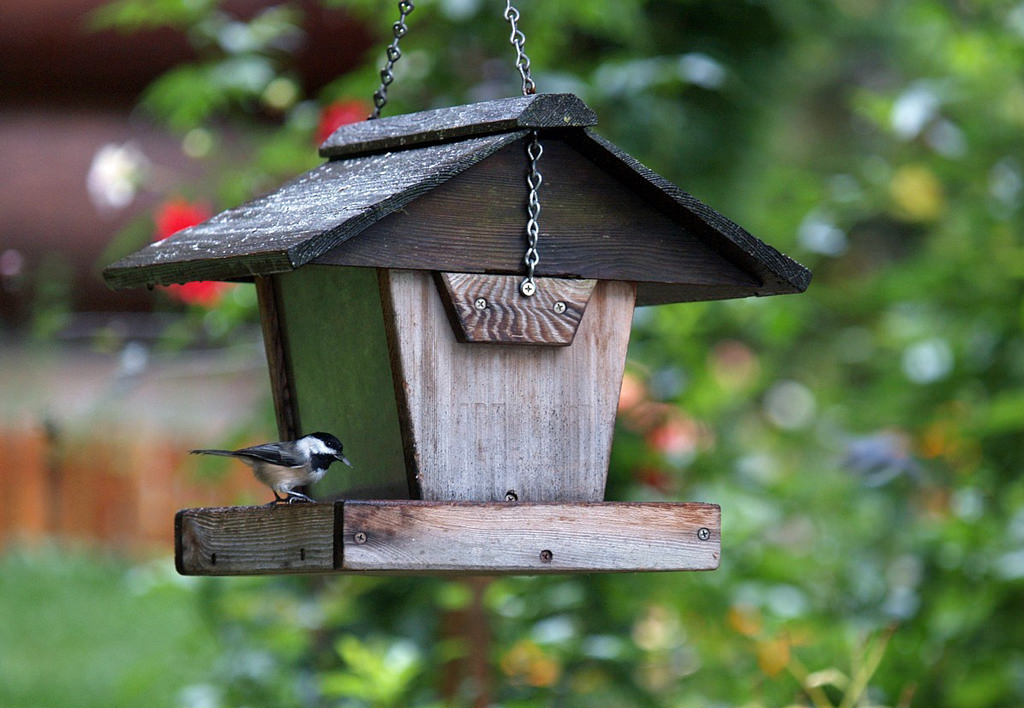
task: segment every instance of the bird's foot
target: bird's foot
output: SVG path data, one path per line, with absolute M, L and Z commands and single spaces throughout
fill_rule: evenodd
M 278 494 L 276 490 L 272 490 L 274 495 L 274 500 L 264 505 L 264 508 L 272 508 L 282 504 L 291 503 L 292 499 L 288 496 L 283 497 Z M 296 494 L 298 493 L 292 492 L 287 493 L 290 494 Z
M 293 491 L 289 491 L 287 501 L 289 504 L 298 502 L 311 503 L 315 503 L 315 500 L 308 496 L 304 494 L 297 492 Z

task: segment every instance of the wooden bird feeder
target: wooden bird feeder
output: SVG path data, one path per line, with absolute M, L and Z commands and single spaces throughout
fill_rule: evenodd
M 518 573 L 714 569 L 720 560 L 719 507 L 711 504 L 603 502 L 617 404 L 634 306 L 802 292 L 809 284 L 809 272 L 590 131 L 597 117 L 578 97 L 566 94 L 538 94 L 367 121 L 339 128 L 319 149 L 327 162 L 269 194 L 138 251 L 105 269 L 104 277 L 115 288 L 215 279 L 255 280 L 280 435 L 287 440 L 317 429 L 338 434 L 356 468 L 330 472 L 317 494 L 338 499 L 331 503 L 183 510 L 176 519 L 177 569 L 186 574 L 247 574 L 289 572 L 427 572 Z M 541 241 L 535 295 L 521 295 L 526 205 L 526 144 L 536 130 L 543 147 Z

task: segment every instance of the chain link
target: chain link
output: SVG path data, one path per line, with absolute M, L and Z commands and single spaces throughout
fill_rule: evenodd
M 530 67 L 530 61 L 523 48 L 526 40 L 525 36 L 517 25 L 520 16 L 518 10 L 511 4 L 511 0 L 506 0 L 506 8 L 503 16 L 511 26 L 510 42 L 516 49 L 516 60 L 515 65 L 522 78 L 522 91 L 524 96 L 536 93 L 536 86 L 531 76 Z
M 380 117 L 381 111 L 386 104 L 388 88 L 394 80 L 392 70 L 396 62 L 401 58 L 402 54 L 399 48 L 399 41 L 407 32 L 406 18 L 415 8 L 413 0 L 399 0 L 398 7 L 400 15 L 398 21 L 392 25 L 393 40 L 386 49 L 386 62 L 380 73 L 381 79 L 381 85 L 373 96 L 374 109 L 368 119 L 376 119 Z
M 526 277 L 520 284 L 520 292 L 527 297 L 533 296 L 537 289 L 534 277 L 535 269 L 540 260 L 538 248 L 540 210 L 539 189 L 543 179 L 537 165 L 543 151 L 537 132 L 533 130 L 526 150 L 529 161 L 529 170 L 526 181 L 529 190 L 527 232 L 528 246 L 523 260 L 527 269 Z M 528 96 L 536 93 L 536 86 L 530 71 L 530 61 L 524 50 L 526 39 L 524 34 L 518 27 L 517 23 L 520 17 L 518 10 L 511 5 L 511 0 L 506 0 L 506 7 L 504 17 L 511 27 L 510 42 L 516 50 L 516 58 L 515 65 L 521 75 L 523 96 Z
M 527 184 L 529 189 L 527 226 L 528 246 L 524 259 L 527 270 L 526 278 L 520 283 L 520 290 L 523 295 L 528 297 L 533 295 L 536 291 L 536 284 L 534 280 L 534 271 L 541 258 L 537 249 L 539 234 L 539 219 L 541 208 L 539 197 L 539 189 L 543 180 L 538 168 L 538 162 L 543 153 L 543 149 L 539 141 L 537 131 L 532 131 L 531 140 L 527 145 L 527 154 L 530 164 L 530 168 L 527 177 Z

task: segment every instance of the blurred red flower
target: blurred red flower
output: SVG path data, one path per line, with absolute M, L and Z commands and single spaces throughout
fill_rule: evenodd
M 154 214 L 155 230 L 154 241 L 160 241 L 185 228 L 201 223 L 211 216 L 211 210 L 207 205 L 200 203 L 191 203 L 182 198 L 178 197 L 169 200 L 160 205 Z
M 334 102 L 322 109 L 316 133 L 316 141 L 318 145 L 328 138 L 338 127 L 365 120 L 370 113 L 370 109 L 361 101 L 353 99 L 349 99 Z
M 647 433 L 646 440 L 650 447 L 666 456 L 684 456 L 692 454 L 697 448 L 699 432 L 699 428 L 695 421 L 687 417 L 678 416 L 670 418 Z
M 211 210 L 207 204 L 189 202 L 182 198 L 178 197 L 169 200 L 160 205 L 154 213 L 155 231 L 153 241 L 160 241 L 188 227 L 201 223 L 211 216 Z M 208 307 L 216 304 L 230 284 L 213 281 L 199 281 L 178 285 L 169 285 L 164 288 L 170 296 L 184 303 Z

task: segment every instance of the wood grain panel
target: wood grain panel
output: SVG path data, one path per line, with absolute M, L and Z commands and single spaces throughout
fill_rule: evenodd
M 430 274 L 419 271 L 387 271 L 383 286 L 396 386 L 409 467 L 419 489 L 420 498 L 430 500 L 501 501 L 510 490 L 522 501 L 602 501 L 635 295 L 633 284 L 612 281 L 598 282 L 571 347 L 462 344 L 455 337 Z
M 385 150 L 400 150 L 416 145 L 456 140 L 473 136 L 533 128 L 563 128 L 591 126 L 597 122 L 597 116 L 579 98 L 571 94 L 535 94 L 527 96 L 513 97 L 392 116 L 345 125 L 335 131 L 320 147 L 320 156 L 332 158 Z
M 293 504 L 270 507 L 232 507 L 189 509 L 179 511 L 175 518 L 175 561 L 178 572 L 184 575 L 225 575 L 326 572 L 335 569 L 334 544 L 335 504 Z
M 519 288 L 524 277 L 455 273 L 440 273 L 438 277 L 442 299 L 451 319 L 456 337 L 460 342 L 565 346 L 571 344 L 595 286 L 596 280 L 575 280 L 544 278 L 535 279 L 537 290 L 530 298 L 522 295 Z
M 420 574 L 495 574 L 709 570 L 719 566 L 721 539 L 719 506 L 701 503 L 463 503 L 381 500 L 348 501 L 325 504 L 298 504 L 269 507 L 235 507 L 184 509 L 175 518 L 176 568 L 184 575 L 226 575 L 334 572 Z
M 425 573 L 539 573 L 710 570 L 718 568 L 720 552 L 720 508 L 716 505 L 692 503 L 530 504 L 451 504 L 370 501 L 345 503 L 342 532 L 344 568 L 351 571 Z
M 684 284 L 694 289 L 727 287 L 752 294 L 761 282 L 708 247 L 697 232 L 678 223 L 561 140 L 546 137 L 540 167 L 544 179 L 540 192 L 541 205 L 538 276 Z M 407 205 L 403 210 L 386 216 L 360 234 L 318 257 L 316 263 L 475 273 L 514 274 L 525 272 L 522 260 L 526 245 L 527 200 L 525 143 L 519 140 Z
M 286 341 L 286 328 L 280 306 L 276 276 L 255 277 L 255 284 L 259 306 L 260 317 L 278 430 L 281 440 L 293 440 L 301 436 L 301 425 L 299 420 L 297 403 Z
M 107 267 L 103 273 L 106 282 L 114 289 L 152 284 L 167 284 L 197 280 L 242 278 L 291 271 L 361 231 L 384 215 L 399 209 L 524 134 L 510 133 L 469 139 L 442 145 L 331 161 L 301 175 L 275 191 L 217 215 L 207 221 L 149 245 Z

